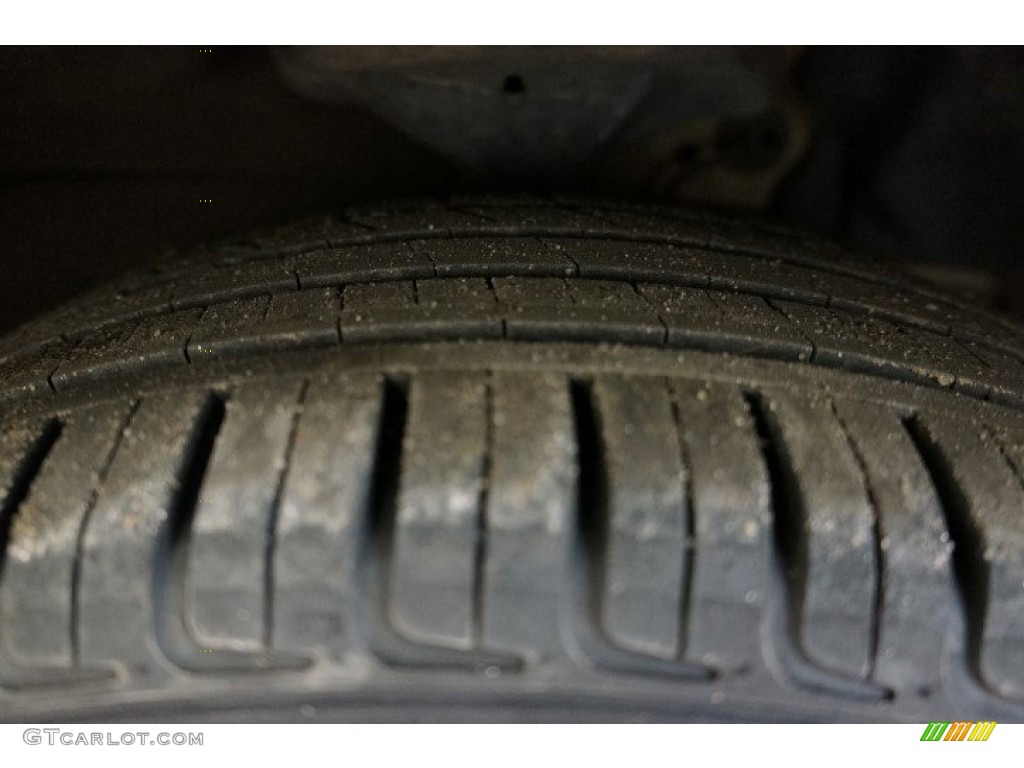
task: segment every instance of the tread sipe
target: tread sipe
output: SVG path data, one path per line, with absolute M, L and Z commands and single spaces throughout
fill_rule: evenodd
M 83 298 L 0 340 L 0 719 L 745 720 L 1024 720 L 1024 335 L 1011 325 L 803 236 L 705 214 L 609 204 L 484 199 L 380 211 L 359 211 L 183 256 Z

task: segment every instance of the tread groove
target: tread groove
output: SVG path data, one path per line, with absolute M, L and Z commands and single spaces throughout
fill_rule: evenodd
M 494 406 L 493 377 L 488 373 L 484 391 L 484 451 L 481 470 L 481 481 L 478 502 L 478 516 L 473 565 L 472 608 L 472 641 L 475 646 L 480 646 L 483 637 L 485 602 L 484 601 L 485 589 L 488 523 L 488 508 L 492 471 L 494 444 Z
M 682 659 L 688 651 L 693 608 L 693 591 L 696 568 L 696 560 L 699 555 L 698 543 L 696 539 L 696 516 L 689 449 L 683 433 L 684 428 L 678 402 L 678 396 L 671 384 L 671 380 L 666 379 L 675 434 L 678 442 L 681 467 L 680 482 L 684 504 L 685 515 L 684 522 L 686 556 L 683 560 L 683 572 L 681 578 L 679 617 L 679 637 L 676 657 Z
M 891 690 L 873 683 L 822 668 L 808 658 L 800 638 L 808 556 L 805 512 L 797 490 L 795 473 L 786 453 L 786 448 L 781 429 L 760 392 L 743 392 L 759 439 L 770 488 L 773 523 L 775 562 L 766 621 L 767 651 L 774 655 L 782 673 L 808 689 L 868 701 L 883 701 L 894 697 Z
M 627 675 L 647 676 L 686 681 L 707 681 L 716 678 L 716 671 L 701 664 L 680 659 L 666 659 L 620 648 L 610 642 L 603 621 L 606 572 L 604 565 L 611 511 L 608 489 L 609 480 L 605 445 L 601 435 L 601 415 L 596 403 L 592 381 L 588 379 L 572 379 L 569 384 L 577 453 L 577 501 L 574 550 L 570 572 L 573 585 L 573 619 L 574 639 L 583 655 L 599 667 Z
M 933 436 L 924 420 L 918 413 L 901 421 L 923 462 L 937 495 L 952 546 L 952 568 L 965 619 L 965 650 L 967 667 L 975 681 L 984 686 L 981 664 L 981 652 L 984 626 L 988 607 L 988 567 L 983 554 L 984 546 L 982 534 L 972 513 L 969 500 L 955 479 L 952 463 L 941 445 Z
M 765 404 L 761 393 L 744 393 L 761 447 L 764 463 L 769 479 L 776 560 L 786 587 L 782 600 L 785 606 L 786 628 L 789 639 L 798 646 L 807 562 L 807 540 L 805 530 L 806 519 L 796 486 L 797 481 L 792 467 L 787 458 L 780 428 L 769 415 L 770 408 Z
M 372 597 L 370 609 L 375 617 L 374 624 L 384 628 L 390 625 L 388 598 L 390 591 L 391 561 L 398 504 L 399 482 L 401 475 L 403 444 L 408 418 L 408 383 L 387 377 L 382 384 L 381 404 L 371 484 L 368 499 L 367 556 L 372 566 L 362 570 L 376 577 L 370 579 L 370 588 L 362 591 L 365 596 Z
M 292 464 L 292 460 L 309 385 L 306 379 L 301 386 L 294 407 L 281 468 L 276 481 L 273 499 L 267 521 L 266 542 L 264 558 L 264 602 L 263 645 L 267 650 L 271 648 L 274 626 L 274 603 L 275 597 L 274 558 L 277 541 L 276 529 L 284 490 Z
M 132 422 L 141 405 L 142 400 L 136 399 L 132 403 L 118 430 L 111 448 L 98 473 L 96 484 L 90 495 L 77 532 L 74 559 L 72 566 L 71 589 L 70 645 L 72 663 L 78 665 L 81 661 L 81 647 L 79 627 L 80 623 L 80 597 L 82 566 L 86 532 L 87 532 L 90 518 L 111 467 L 115 460 L 126 433 L 130 428 Z
M 881 509 L 867 467 L 867 463 L 863 454 L 842 416 L 838 412 L 834 400 L 829 399 L 829 406 L 844 437 L 858 468 L 870 507 L 873 513 L 872 526 L 872 540 L 875 568 L 875 585 L 874 604 L 871 616 L 868 677 L 873 678 L 877 664 L 884 606 L 886 569 L 884 563 L 880 517 Z
M 185 581 L 187 577 L 187 560 L 192 525 L 204 479 L 212 457 L 217 437 L 225 420 L 227 395 L 211 390 L 206 396 L 186 445 L 185 454 L 177 476 L 177 486 L 168 506 L 166 527 L 164 535 L 158 545 L 157 561 L 153 570 L 153 592 L 154 614 L 157 618 L 156 634 L 159 646 L 168 650 L 173 644 L 170 627 L 181 627 L 183 635 L 194 641 L 187 629 L 185 610 Z M 177 655 L 169 651 L 168 656 Z
M 604 446 L 601 436 L 600 413 L 596 406 L 591 381 L 573 380 L 570 384 L 570 399 L 576 433 L 578 472 L 578 489 L 577 530 L 583 554 L 584 582 L 586 586 L 585 616 L 594 627 L 602 627 L 603 609 L 601 597 L 604 593 L 606 574 L 603 566 L 608 534 L 609 515 L 608 472 L 604 456 Z
M 63 429 L 63 423 L 55 417 L 46 420 L 39 432 L 19 461 L 7 493 L 0 501 L 0 557 L 0 575 L 1 577 L 6 556 L 11 527 L 19 509 L 28 496 L 33 482 L 60 436 Z
M 484 649 L 458 649 L 445 646 L 411 641 L 396 631 L 391 620 L 392 571 L 394 559 L 395 527 L 398 513 L 399 487 L 409 409 L 409 385 L 407 381 L 389 377 L 384 380 L 372 480 L 367 509 L 369 517 L 365 547 L 361 553 L 359 570 L 364 580 L 362 589 L 365 617 L 362 630 L 369 634 L 365 639 L 371 653 L 384 663 L 399 668 L 440 669 L 474 672 L 491 669 L 513 671 L 522 667 L 522 660 L 516 656 Z

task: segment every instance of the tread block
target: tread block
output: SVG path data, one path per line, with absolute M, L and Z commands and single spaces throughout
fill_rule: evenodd
M 692 499 L 696 547 L 686 655 L 711 667 L 730 670 L 756 667 L 761 656 L 760 629 L 767 596 L 766 587 L 771 560 L 771 501 L 768 477 L 750 412 L 739 390 L 727 385 L 672 380 L 671 384 L 692 479 Z
M 874 678 L 899 690 L 927 688 L 937 690 L 941 685 L 941 665 L 956 599 L 946 527 L 939 501 L 926 470 L 897 413 L 881 405 L 847 400 L 836 401 L 836 411 L 861 458 L 878 515 L 881 553 L 883 561 L 882 595 L 878 647 Z
M 958 388 L 984 396 L 987 392 L 1013 400 L 1019 399 L 1019 393 L 1024 391 L 1024 362 L 1000 350 L 986 348 L 974 340 L 955 337 L 954 341 L 972 356 L 980 360 L 982 365 L 974 373 L 957 371 Z
M 344 295 L 345 306 L 340 325 L 342 339 L 347 342 L 382 341 L 394 339 L 448 339 L 484 337 L 496 338 L 502 336 L 502 326 L 493 295 L 484 281 L 479 279 L 446 280 L 427 279 L 353 286 L 346 288 Z M 463 296 L 468 301 L 464 304 L 459 301 Z
M 258 350 L 284 350 L 297 347 L 322 346 L 338 343 L 338 319 L 340 300 L 336 289 L 321 288 L 250 298 L 235 304 L 217 306 L 205 311 L 191 335 L 188 346 L 189 358 L 194 363 L 218 356 Z
M 732 253 L 722 258 L 710 278 L 709 288 L 729 292 L 744 292 L 784 299 L 795 299 L 812 304 L 824 306 L 828 301 L 832 275 L 809 269 L 782 260 Z
M 65 336 L 72 339 L 80 338 L 88 333 L 108 326 L 136 321 L 151 316 L 167 313 L 172 310 L 172 300 L 174 289 L 168 280 L 156 276 L 142 284 L 121 286 L 112 295 L 95 297 L 76 305 L 61 320 Z
M 948 301 L 938 300 L 934 301 L 922 300 L 922 295 L 898 288 L 890 282 L 882 283 L 847 278 L 833 287 L 829 304 L 836 309 L 857 314 L 871 313 L 893 322 L 909 324 L 941 334 L 948 334 L 952 323 L 960 327 L 965 311 L 956 308 Z M 983 327 L 979 318 L 974 317 L 967 327 L 977 329 Z M 987 323 L 987 332 L 992 333 L 992 325 Z
M 493 310 L 497 307 L 497 296 L 486 279 L 478 277 L 465 277 L 461 278 L 433 279 L 418 280 L 415 284 L 415 290 L 418 306 L 429 309 L 444 309 L 453 311 L 470 310 L 480 311 Z
M 503 334 L 502 319 L 492 311 L 482 312 L 443 309 L 417 308 L 401 312 L 378 312 L 354 322 L 346 322 L 344 315 L 341 328 L 343 341 L 353 343 L 395 341 L 455 340 L 480 340 L 501 338 Z
M 65 342 L 75 342 L 90 331 L 99 327 L 103 324 L 118 324 L 117 320 L 105 323 L 85 324 L 78 326 L 69 317 L 73 316 L 79 307 L 76 303 L 37 316 L 31 322 L 13 329 L 0 337 L 0 366 L 6 366 L 9 360 L 20 358 L 25 359 L 30 355 L 48 346 Z
M 809 360 L 813 347 L 804 334 L 785 316 L 760 297 L 703 289 L 640 283 L 638 289 L 656 311 L 667 329 L 667 337 L 669 345 L 719 351 L 724 349 L 737 354 L 746 354 L 796 360 Z
M 545 205 L 539 205 L 534 202 L 522 201 L 510 204 L 505 207 L 482 205 L 469 202 L 459 206 L 459 209 L 487 219 L 487 223 L 482 227 L 474 227 L 492 232 L 506 232 L 512 234 L 553 234 L 570 235 L 581 234 L 600 225 L 600 220 L 584 212 L 568 208 Z
M 799 640 L 805 653 L 820 665 L 853 676 L 865 676 L 872 661 L 877 581 L 874 532 L 875 518 L 858 463 L 828 403 L 820 399 L 807 399 L 772 393 L 767 400 L 769 412 L 777 423 L 782 439 L 781 453 L 794 474 L 806 551 L 803 566 L 802 612 L 799 618 Z
M 1024 692 L 1024 529 L 1024 486 L 1017 470 L 1021 456 L 1017 441 L 1002 446 L 994 434 L 946 414 L 922 413 L 921 422 L 942 454 L 952 482 L 958 490 L 959 500 L 949 498 L 948 504 L 963 504 L 963 508 L 947 508 L 947 516 L 966 516 L 966 526 L 973 529 L 976 540 L 959 542 L 965 558 L 986 576 L 987 596 L 970 593 L 968 611 L 977 610 L 977 600 L 987 602 L 983 615 L 974 619 L 983 621 L 980 631 L 980 672 L 987 684 L 1004 695 L 1020 697 Z
M 74 345 L 64 341 L 57 341 L 44 344 L 37 349 L 13 355 L 4 361 L 3 369 L 0 373 L 0 402 L 5 400 L 35 396 L 49 392 L 51 388 L 49 377 L 60 365 L 71 351 Z
M 593 389 L 599 414 L 608 480 L 610 519 L 607 526 L 604 566 L 603 625 L 612 641 L 626 649 L 673 659 L 679 649 L 684 574 L 690 554 L 687 539 L 687 515 L 684 487 L 689 481 L 682 464 L 678 435 L 674 427 L 671 406 L 664 380 L 648 378 L 598 378 Z
M 414 237 L 420 234 L 435 234 L 439 236 L 450 236 L 453 231 L 464 229 L 477 230 L 487 225 L 487 220 L 467 211 L 447 206 L 430 206 L 425 208 L 384 211 L 377 209 L 352 209 L 347 214 L 347 219 L 353 223 L 367 228 L 376 233 L 398 234 L 408 237 Z
M 0 587 L 0 626 L 4 628 L 5 646 L 11 658 L 18 664 L 45 666 L 68 666 L 74 662 L 72 645 L 73 581 L 79 534 L 91 507 L 104 470 L 119 439 L 130 411 L 130 403 L 125 402 L 79 409 L 71 415 L 32 484 L 31 490 L 14 519 L 8 542 L 8 554 Z
M 338 290 L 333 288 L 320 288 L 273 295 L 264 323 L 256 329 L 261 344 L 281 348 L 286 348 L 301 345 L 322 345 L 338 343 L 338 323 L 341 301 Z
M 635 239 L 652 239 L 656 241 L 681 240 L 694 245 L 707 245 L 710 227 L 716 220 L 701 213 L 692 216 L 675 212 L 645 210 L 637 207 L 614 204 L 609 206 L 584 204 L 573 204 L 574 209 L 587 213 L 597 221 L 597 225 L 589 227 L 606 235 Z
M 254 327 L 261 325 L 269 312 L 271 296 L 258 296 L 230 304 L 215 305 L 204 311 L 187 344 L 188 357 L 193 362 L 201 362 L 203 359 L 245 348 L 250 346 Z
M 290 442 L 300 388 L 297 383 L 246 385 L 234 391 L 226 403 L 225 418 L 197 499 L 188 552 L 186 586 L 186 611 L 201 646 L 218 645 L 257 651 L 264 642 L 266 557 L 279 486 L 288 467 Z M 240 475 L 248 479 L 238 483 Z
M 569 549 L 578 469 L 568 386 L 563 375 L 498 372 L 493 375 L 494 434 L 491 473 L 486 514 L 486 554 L 483 581 L 483 645 L 531 654 L 538 663 L 563 653 L 560 632 L 560 608 L 569 575 Z
M 201 310 L 189 310 L 144 319 L 133 325 L 98 331 L 83 338 L 52 376 L 53 385 L 60 390 L 83 381 L 89 381 L 120 373 L 129 373 L 154 367 L 183 365 L 187 362 L 184 351 L 186 342 L 201 315 Z
M 392 615 L 395 628 L 410 639 L 470 647 L 474 639 L 474 586 L 476 578 L 475 553 L 479 534 L 481 493 L 487 480 L 484 476 L 489 413 L 486 379 L 480 376 L 428 372 L 413 379 L 409 399 L 409 419 L 403 447 L 402 469 L 391 563 L 391 589 Z
M 381 282 L 346 286 L 342 294 L 345 314 L 366 315 L 377 311 L 400 310 L 406 309 L 416 304 L 416 282 L 412 280 L 396 280 L 398 281 Z
M 634 315 L 651 315 L 650 305 L 628 282 L 596 279 L 584 280 L 569 278 L 566 283 L 574 304 L 579 307 L 603 311 L 609 314 Z
M 520 311 L 527 308 L 544 308 L 569 309 L 575 303 L 569 290 L 567 280 L 561 277 L 528 278 L 516 277 L 503 277 L 492 280 L 494 288 L 500 303 L 513 311 Z
M 171 304 L 174 309 L 204 308 L 211 304 L 232 300 L 242 300 L 263 294 L 292 291 L 297 289 L 295 273 L 289 266 L 275 259 L 248 262 L 244 265 L 226 266 L 210 270 L 203 270 L 191 276 L 187 283 L 187 292 L 184 284 L 177 288 Z
M 284 249 L 293 250 L 300 248 L 307 249 L 319 247 L 326 247 L 330 239 L 362 234 L 367 231 L 361 226 L 341 223 L 323 215 L 310 217 L 264 232 L 258 233 L 246 238 L 246 245 L 258 249 L 276 252 Z
M 505 320 L 508 338 L 542 340 L 552 338 L 575 340 L 594 340 L 659 344 L 664 342 L 665 330 L 655 313 L 638 296 L 635 301 L 626 302 L 622 295 L 599 285 L 592 290 L 582 286 L 570 287 L 573 282 L 557 278 L 498 278 L 493 281 L 500 302 L 506 307 Z M 580 295 L 579 302 L 574 291 Z
M 363 245 L 329 249 L 299 255 L 286 259 L 289 269 L 294 270 L 300 286 L 305 290 L 312 287 L 335 286 L 398 280 L 409 280 L 434 276 L 434 268 L 429 258 L 424 254 L 415 252 L 405 243 L 376 243 L 371 245 Z
M 294 441 L 291 466 L 282 489 L 273 560 L 273 647 L 299 651 L 315 648 L 335 658 L 351 646 L 358 629 L 357 611 L 360 600 L 359 546 L 366 536 L 374 452 L 379 432 L 382 381 L 373 375 L 321 376 L 310 382 Z
M 588 211 L 604 223 L 603 231 L 637 239 L 664 242 L 680 241 L 696 247 L 713 249 L 724 254 L 750 252 L 769 259 L 784 259 L 799 265 L 806 261 L 822 261 L 821 251 L 827 251 L 828 262 L 841 265 L 845 271 L 855 273 L 858 269 L 868 273 L 861 258 L 854 257 L 824 241 L 765 222 L 742 221 L 709 211 L 662 207 L 654 210 L 648 206 L 634 206 L 617 203 L 595 205 L 585 203 L 573 206 Z M 871 265 L 874 271 L 886 271 L 887 265 L 880 263 Z
M 466 239 L 415 241 L 410 244 L 414 251 L 427 255 L 435 267 L 437 277 L 456 276 L 509 277 L 513 276 L 560 277 L 574 275 L 577 269 L 571 260 L 546 248 L 536 238 L 519 238 L 497 239 L 475 238 Z
M 85 529 L 81 552 L 79 631 L 82 662 L 117 662 L 133 673 L 158 674 L 155 665 L 163 658 L 156 648 L 154 590 L 160 564 L 157 556 L 161 540 L 169 534 L 169 514 L 180 487 L 178 477 L 185 466 L 208 394 L 175 392 L 143 400 L 130 428 L 126 430 L 118 451 L 110 467 Z
M 835 366 L 914 380 L 927 379 L 945 387 L 953 386 L 958 371 L 976 375 L 985 375 L 984 364 L 953 339 L 935 334 L 911 334 L 907 330 L 888 321 L 826 308 L 814 307 L 797 303 L 772 300 L 772 304 L 786 314 L 814 345 L 816 361 Z
M 80 379 L 94 377 L 97 371 L 100 376 L 113 357 L 109 352 L 113 349 L 123 348 L 134 331 L 134 324 L 128 324 L 99 329 L 83 337 L 68 354 L 51 376 L 51 381 L 58 390 Z
M 703 286 L 708 284 L 711 265 L 708 261 L 707 254 L 691 249 L 622 241 L 585 241 L 577 239 L 555 239 L 545 238 L 541 241 L 547 249 L 568 259 L 578 267 L 578 277 L 590 279 L 611 279 L 632 282 L 638 281 L 665 282 L 684 285 Z

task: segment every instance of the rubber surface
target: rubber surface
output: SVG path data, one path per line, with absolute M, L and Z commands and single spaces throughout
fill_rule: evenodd
M 848 720 L 1021 719 L 1024 712 L 1024 337 L 1013 327 L 801 236 L 702 214 L 575 202 L 465 200 L 450 205 L 362 212 L 208 250 L 96 293 L 0 341 L 0 717 L 7 719 L 463 719 Z

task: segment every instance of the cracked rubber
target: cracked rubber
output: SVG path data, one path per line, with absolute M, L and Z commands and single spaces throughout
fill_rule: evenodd
M 470 199 L 449 203 L 352 212 L 184 255 L 97 291 L 0 341 L 0 720 L 546 720 L 899 721 L 1024 720 L 1024 335 L 1012 325 L 802 235 L 703 213 L 576 201 Z

